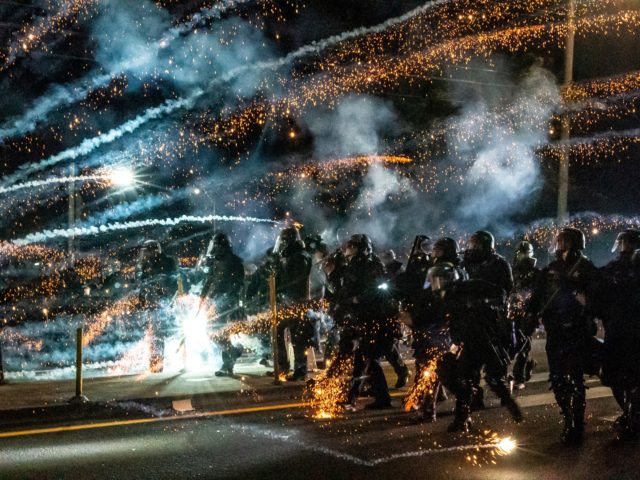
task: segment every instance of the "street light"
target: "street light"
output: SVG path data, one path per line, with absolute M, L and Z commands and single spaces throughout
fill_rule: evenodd
M 558 221 L 562 223 L 568 219 L 569 162 L 570 146 L 566 143 L 570 140 L 571 128 L 569 113 L 565 111 L 562 115 L 560 139 L 563 144 L 561 144 L 558 179 L 558 192 L 557 215 Z M 573 82 L 574 47 L 575 39 L 575 0 L 568 0 L 567 25 L 567 33 L 565 51 L 565 66 L 563 88 L 565 93 Z
M 109 172 L 109 178 L 112 184 L 119 187 L 129 187 L 133 185 L 136 181 L 134 172 L 131 168 L 127 167 L 119 167 L 114 169 Z
M 108 178 L 112 185 L 124 189 L 133 186 L 136 182 L 135 173 L 131 168 L 124 166 L 120 166 L 106 172 L 105 176 Z M 70 166 L 69 175 L 71 179 L 68 185 L 68 227 L 70 231 L 74 228 L 77 216 L 77 201 L 78 199 L 75 186 L 76 165 L 73 161 Z M 73 234 L 68 237 L 68 251 L 70 262 L 72 265 L 74 261 L 74 237 Z

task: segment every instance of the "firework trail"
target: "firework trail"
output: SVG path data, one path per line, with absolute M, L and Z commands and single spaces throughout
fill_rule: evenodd
M 202 94 L 202 90 L 196 90 L 193 94 L 186 98 L 165 101 L 162 105 L 148 109 L 142 114 L 133 119 L 126 122 L 120 126 L 105 133 L 92 138 L 86 139 L 78 146 L 63 151 L 39 162 L 21 167 L 19 171 L 3 179 L 3 185 L 9 185 L 31 174 L 45 169 L 66 160 L 73 160 L 79 157 L 90 153 L 102 145 L 110 143 L 120 138 L 126 134 L 134 131 L 148 122 L 159 118 L 164 115 L 169 114 L 179 109 L 192 106 L 194 100 Z
M 0 142 L 10 137 L 21 136 L 36 129 L 38 123 L 45 121 L 50 113 L 59 107 L 71 105 L 86 98 L 92 91 L 105 86 L 115 78 L 124 74 L 131 65 L 123 64 L 118 72 L 99 75 L 88 79 L 84 79 L 67 86 L 55 85 L 48 94 L 35 100 L 32 107 L 20 117 L 5 122 L 0 129 Z M 225 0 L 211 7 L 204 8 L 199 12 L 193 15 L 189 21 L 171 28 L 160 40 L 151 46 L 156 52 L 167 47 L 175 39 L 207 21 L 218 19 L 226 12 L 240 5 L 249 3 L 255 0 Z
M 206 90 L 198 89 L 192 92 L 189 96 L 167 101 L 164 105 L 146 110 L 143 114 L 108 132 L 93 138 L 84 140 L 79 146 L 64 151 L 40 162 L 26 166 L 14 174 L 4 179 L 5 186 L 19 180 L 32 173 L 40 171 L 65 160 L 75 159 L 79 156 L 88 154 L 103 144 L 110 143 L 126 134 L 131 133 L 150 121 L 183 108 L 190 108 L 196 100 L 216 86 L 229 81 L 249 71 L 274 70 L 289 64 L 295 60 L 313 54 L 318 54 L 325 49 L 350 39 L 369 34 L 381 32 L 391 27 L 406 21 L 436 6 L 450 2 L 452 0 L 439 0 L 422 5 L 401 16 L 390 19 L 378 25 L 367 28 L 360 28 L 324 39 L 302 47 L 277 60 L 259 62 L 253 65 L 234 68 L 224 75 L 211 81 Z
M 122 203 L 102 212 L 95 216 L 88 219 L 77 225 L 81 227 L 87 227 L 99 225 L 109 222 L 128 218 L 141 213 L 149 211 L 166 203 L 176 201 L 187 196 L 184 192 L 177 194 L 173 194 L 169 196 L 165 195 L 151 195 L 132 202 L 126 202 Z
M 555 145 L 572 145 L 590 143 L 594 143 L 600 141 L 609 139 L 626 138 L 636 139 L 640 138 L 640 128 L 616 131 L 609 131 L 595 134 L 589 137 L 576 137 L 564 142 L 561 142 Z
M 59 107 L 73 104 L 85 98 L 93 91 L 108 84 L 115 77 L 110 74 L 104 74 L 93 78 L 67 86 L 56 85 L 48 95 L 38 98 L 30 109 L 20 117 L 5 122 L 0 129 L 0 142 L 11 137 L 24 135 L 36 129 L 38 123 L 45 121 L 50 113 Z
M 400 16 L 389 19 L 382 23 L 371 27 L 362 27 L 317 41 L 311 43 L 296 50 L 277 60 L 261 62 L 251 66 L 239 67 L 226 74 L 233 77 L 248 70 L 261 70 L 270 69 L 274 70 L 287 65 L 298 59 L 314 54 L 318 54 L 328 48 L 349 40 L 366 35 L 374 34 L 383 32 L 399 24 L 403 23 L 436 7 L 445 4 L 451 3 L 455 0 L 434 0 L 417 7 L 410 11 Z
M 61 177 L 54 177 L 41 180 L 36 180 L 14 185 L 7 187 L 0 187 L 0 194 L 13 192 L 18 190 L 34 188 L 54 184 L 69 183 L 79 181 L 77 182 L 108 180 L 109 176 L 105 174 L 100 174 L 96 175 L 67 176 Z
M 59 9 L 52 15 L 38 19 L 35 25 L 27 25 L 21 28 L 19 36 L 12 41 L 8 48 L 8 53 L 2 55 L 3 59 L 2 65 L 0 65 L 0 71 L 5 70 L 14 64 L 18 57 L 31 51 L 43 42 L 44 37 L 49 33 L 58 31 L 71 21 L 72 17 L 75 17 L 83 12 L 88 13 L 93 5 L 97 3 L 95 0 L 67 0 L 69 1 L 58 2 Z
M 177 38 L 181 35 L 190 31 L 194 28 L 209 20 L 215 20 L 220 19 L 223 14 L 230 10 L 242 5 L 251 3 L 256 0 L 223 0 L 210 7 L 204 7 L 199 12 L 194 14 L 189 21 L 185 22 L 170 29 L 162 38 L 157 46 L 164 49 L 169 43 Z
M 12 242 L 17 245 L 26 245 L 37 242 L 60 238 L 67 238 L 79 236 L 100 235 L 98 234 L 136 229 L 152 226 L 174 226 L 183 223 L 207 223 L 215 221 L 242 222 L 278 224 L 276 220 L 249 217 L 218 215 L 199 216 L 184 215 L 180 217 L 161 219 L 152 219 L 119 223 L 115 223 L 97 226 L 65 229 L 46 230 L 42 232 L 30 234 L 22 239 L 18 239 Z
M 314 378 L 313 384 L 309 385 L 305 391 L 304 397 L 309 403 L 312 408 L 312 417 L 318 419 L 330 419 L 338 417 L 345 411 L 344 404 L 348 398 L 348 392 L 351 380 L 351 375 L 353 371 L 353 358 L 333 358 L 328 360 L 327 364 L 327 368 Z M 328 367 L 334 362 L 339 362 L 330 368 Z

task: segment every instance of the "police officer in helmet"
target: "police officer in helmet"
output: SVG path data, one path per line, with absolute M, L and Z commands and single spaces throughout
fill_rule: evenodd
M 223 323 L 244 320 L 243 298 L 244 288 L 244 268 L 242 259 L 234 253 L 228 236 L 224 233 L 219 232 L 214 234 L 208 248 L 205 258 L 205 264 L 207 268 L 206 278 L 201 293 L 201 299 L 209 298 L 215 304 L 216 312 L 216 320 Z M 242 350 L 241 346 L 233 346 L 227 338 L 221 342 L 223 364 L 220 369 L 215 372 L 215 376 L 233 376 L 233 370 L 236 360 L 241 356 Z
M 603 373 L 603 382 L 610 386 L 622 413 L 614 425 L 618 438 L 625 440 L 637 438 L 640 433 L 640 347 L 640 264 L 637 251 L 640 246 L 640 229 L 627 229 L 619 233 L 612 250 L 618 254 L 617 258 L 601 269 L 604 279 L 603 304 L 603 320 L 605 328 L 605 357 Z
M 541 318 L 547 335 L 546 351 L 548 360 L 551 386 L 564 420 L 562 441 L 569 444 L 579 444 L 583 441 L 584 427 L 584 416 L 586 403 L 584 375 L 589 368 L 593 338 L 596 332 L 596 328 L 593 318 L 593 307 L 596 303 L 599 279 L 598 271 L 591 261 L 582 253 L 586 243 L 584 233 L 576 228 L 567 227 L 562 229 L 556 237 L 555 260 L 542 270 L 536 283 L 528 308 L 534 319 Z

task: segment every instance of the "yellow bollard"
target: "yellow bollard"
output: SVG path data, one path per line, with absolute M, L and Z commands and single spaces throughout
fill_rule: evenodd
M 82 374 L 83 352 L 83 331 L 82 327 L 76 328 L 76 375 L 75 396 L 70 401 L 70 403 L 83 404 L 89 402 L 89 399 L 83 395 L 83 379 Z
M 0 385 L 5 383 L 3 363 L 2 352 L 2 332 L 0 329 Z
M 272 317 L 271 330 L 272 352 L 274 368 L 274 384 L 278 385 L 281 383 L 280 378 L 277 338 L 277 315 L 276 292 L 276 281 L 275 274 L 271 274 L 268 279 L 269 295 L 269 300 L 271 309 Z

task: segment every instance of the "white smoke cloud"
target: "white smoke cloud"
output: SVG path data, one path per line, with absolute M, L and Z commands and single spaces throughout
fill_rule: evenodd
M 460 194 L 460 202 L 456 209 L 456 217 L 462 223 L 475 225 L 479 228 L 495 225 L 499 227 L 514 214 L 526 210 L 541 182 L 538 160 L 535 150 L 546 142 L 549 121 L 552 115 L 560 106 L 560 93 L 552 73 L 534 65 L 526 74 L 525 78 L 510 89 L 502 89 L 501 97 L 494 97 L 494 88 L 474 102 L 467 103 L 460 117 L 448 123 L 449 148 L 462 153 L 471 163 L 467 171 Z
M 348 96 L 340 102 L 336 110 L 313 115 L 306 120 L 311 132 L 314 136 L 314 146 L 316 158 L 332 158 L 356 155 L 370 155 L 377 154 L 381 149 L 380 134 L 395 130 L 397 119 L 391 108 L 387 103 L 372 97 L 364 97 Z

